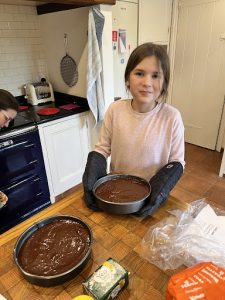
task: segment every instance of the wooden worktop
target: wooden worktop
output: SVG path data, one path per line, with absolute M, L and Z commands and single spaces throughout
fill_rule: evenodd
M 129 285 L 117 298 L 121 300 L 126 299 L 136 300 L 138 299 L 147 300 L 151 300 L 165 299 L 165 293 L 167 285 L 171 272 L 164 272 L 159 269 L 140 256 L 141 246 L 140 242 L 150 226 L 154 224 L 163 218 L 168 216 L 167 210 L 177 208 L 182 210 L 186 208 L 187 204 L 172 197 L 151 217 L 143 219 L 128 215 L 112 215 L 102 212 L 94 212 L 90 210 L 85 206 L 82 198 L 83 194 L 82 187 L 78 187 L 73 193 L 20 224 L 11 229 L 0 236 L 0 293 L 9 300 L 34 300 L 43 299 L 69 300 L 82 293 L 82 282 L 107 259 L 111 256 L 130 272 Z M 34 223 L 44 218 L 59 214 L 63 214 L 75 216 L 80 218 L 90 226 L 93 232 L 94 240 L 92 251 L 92 257 L 82 272 L 72 280 L 58 286 L 48 288 L 36 286 L 31 284 L 24 279 L 18 270 L 13 260 L 12 254 L 15 243 L 20 234 Z

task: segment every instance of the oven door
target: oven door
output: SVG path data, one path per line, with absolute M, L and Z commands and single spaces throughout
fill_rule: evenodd
M 9 186 L 2 190 L 8 197 L 8 200 L 6 204 L 0 211 L 0 234 L 6 230 L 24 219 L 38 211 L 42 208 L 46 207 L 51 204 L 49 197 L 49 195 L 47 183 L 45 184 L 40 177 L 34 175 L 30 177 L 25 178 Z M 47 198 L 50 201 L 46 201 Z
M 14 181 L 20 180 L 20 178 L 24 176 L 25 173 L 29 173 L 33 171 L 37 164 L 38 160 L 36 156 L 36 146 L 30 137 L 30 134 L 26 134 L 25 137 L 21 136 L 17 137 L 9 138 L 6 140 L 0 142 L 0 187 L 11 184 Z
M 37 126 L 29 126 L 17 130 L 0 135 L 0 189 L 7 195 L 8 199 L 7 203 L 0 211 L 0 234 L 37 212 L 51 204 L 50 199 L 48 186 L 43 157 L 38 130 Z

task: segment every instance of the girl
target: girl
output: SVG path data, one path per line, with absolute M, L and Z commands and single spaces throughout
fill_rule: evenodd
M 93 151 L 89 153 L 86 168 L 83 177 L 84 195 L 87 206 L 95 210 L 98 209 L 95 200 L 91 191 L 96 180 L 101 177 L 106 175 L 106 160 L 111 154 L 111 160 L 110 171 L 113 173 L 124 173 L 142 177 L 149 181 L 151 185 L 152 191 L 147 203 L 136 215 L 144 216 L 152 214 L 166 199 L 169 193 L 181 176 L 183 172 L 184 160 L 184 128 L 180 113 L 173 107 L 164 102 L 167 94 L 170 74 L 169 61 L 168 55 L 163 47 L 152 43 L 146 43 L 137 47 L 132 53 L 128 61 L 125 73 L 125 83 L 132 96 L 131 100 L 119 100 L 111 104 L 106 113 L 101 130 L 100 138 Z

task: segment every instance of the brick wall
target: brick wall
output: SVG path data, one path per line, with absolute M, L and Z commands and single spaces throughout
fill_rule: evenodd
M 9 91 L 14 95 L 17 96 L 24 94 L 24 90 L 23 87 L 25 83 L 38 81 L 43 76 L 47 76 L 47 69 L 44 48 L 41 36 L 39 20 L 36 12 L 36 8 L 31 6 L 4 5 L 0 3 L 0 87 Z

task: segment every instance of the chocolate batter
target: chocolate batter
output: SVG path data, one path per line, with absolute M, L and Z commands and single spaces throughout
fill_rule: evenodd
M 57 220 L 39 229 L 29 237 L 29 238 L 23 245 L 19 253 L 18 259 L 21 266 L 24 270 L 34 275 L 49 276 L 60 274 L 67 271 L 77 265 L 86 254 L 90 246 L 90 241 L 91 243 L 89 232 L 87 228 L 78 222 L 69 219 L 67 220 Z
M 95 193 L 97 197 L 106 201 L 117 203 L 126 203 L 135 201 L 143 199 L 148 195 L 149 191 L 149 186 L 142 181 L 137 180 L 133 178 L 116 178 L 111 180 L 110 180 L 101 184 L 96 190 Z

